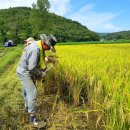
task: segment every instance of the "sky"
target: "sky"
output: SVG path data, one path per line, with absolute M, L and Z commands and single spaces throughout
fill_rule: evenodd
M 49 0 L 51 5 L 51 7 L 49 11 L 61 16 L 65 17 L 72 20 L 80 22 L 81 24 L 85 26 L 90 30 L 96 32 L 104 33 L 105 32 L 113 32 L 124 31 L 130 30 L 130 18 L 129 13 L 130 15 L 130 9 L 129 4 L 130 6 L 130 0 Z M 11 7 L 18 7 L 22 6 L 31 7 L 34 2 L 35 4 L 37 0 L 0 0 L 0 9 L 5 9 Z

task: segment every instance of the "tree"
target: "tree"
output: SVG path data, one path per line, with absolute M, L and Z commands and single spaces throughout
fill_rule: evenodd
M 5 19 L 0 19 L 0 41 L 2 45 L 7 39 L 8 26 L 3 22 L 4 20 Z M 3 20 L 3 21 L 2 22 L 2 20 Z
M 33 37 L 37 39 L 39 39 L 39 37 L 40 33 L 44 33 L 49 34 L 51 33 L 55 35 L 58 40 L 58 42 L 71 41 L 92 41 L 99 40 L 99 36 L 94 32 L 90 31 L 87 27 L 80 24 L 79 22 L 73 21 L 71 19 L 67 19 L 61 16 L 57 16 L 57 15 L 53 13 L 49 13 L 49 7 L 47 3 L 47 6 L 39 6 L 41 7 L 37 6 L 42 4 L 33 4 L 34 8 L 24 7 L 18 7 L 0 10 L 0 42 L 2 43 L 7 40 L 10 39 L 11 39 L 16 43 L 23 43 L 23 40 L 27 39 L 27 37 Z M 122 35 L 124 39 L 125 37 L 129 38 L 130 34 L 130 32 L 126 33 L 128 32 L 123 32 L 119 35 Z
M 32 3 L 34 4 L 31 6 L 35 9 L 39 10 L 43 12 L 48 12 L 50 7 L 50 4 L 48 0 L 37 0 L 37 4 Z
M 50 23 L 52 22 L 50 22 L 48 13 L 50 6 L 50 4 L 48 0 L 37 0 L 37 3 L 32 5 L 33 9 L 31 13 L 31 17 L 30 17 L 31 19 L 30 20 L 33 27 L 31 28 L 33 28 L 32 32 L 34 37 L 38 37 L 41 32 L 42 33 L 48 33 L 51 26 Z M 37 35 L 38 33 L 38 36 Z

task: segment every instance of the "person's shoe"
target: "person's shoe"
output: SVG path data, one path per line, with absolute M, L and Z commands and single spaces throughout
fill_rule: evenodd
M 31 123 L 32 127 L 37 128 L 42 128 L 46 127 L 46 122 L 44 121 L 36 121 Z
M 46 122 L 45 121 L 41 121 L 36 118 L 36 116 L 31 116 L 30 118 L 31 126 L 35 128 L 42 128 L 46 126 Z

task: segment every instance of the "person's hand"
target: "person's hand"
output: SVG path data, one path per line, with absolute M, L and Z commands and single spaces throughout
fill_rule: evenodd
M 45 57 L 45 63 L 48 63 L 46 64 L 51 63 L 55 65 L 57 63 L 56 59 L 55 59 L 51 57 Z
M 45 62 L 47 63 L 51 63 L 52 61 L 53 60 L 49 57 L 45 57 Z
M 42 71 L 41 77 L 43 77 L 41 78 L 45 77 L 46 74 L 47 73 Z

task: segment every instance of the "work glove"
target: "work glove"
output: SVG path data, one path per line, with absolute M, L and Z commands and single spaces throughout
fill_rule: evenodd
M 46 74 L 47 73 L 42 71 L 41 77 L 43 77 L 41 78 L 45 77 Z

